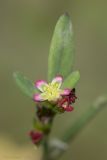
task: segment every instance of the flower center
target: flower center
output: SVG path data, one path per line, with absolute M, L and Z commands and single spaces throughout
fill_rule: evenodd
M 60 95 L 60 91 L 58 87 L 58 84 L 57 83 L 51 84 L 53 83 L 49 83 L 48 85 L 44 87 L 44 89 L 46 96 L 48 100 L 53 100 L 57 99 Z

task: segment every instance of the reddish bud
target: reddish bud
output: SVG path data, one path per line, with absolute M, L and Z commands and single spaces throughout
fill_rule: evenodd
M 70 95 L 63 96 L 62 99 L 60 99 L 58 103 L 59 107 L 62 107 L 60 108 L 65 109 L 63 110 L 69 112 L 72 111 L 74 109 L 72 105 L 72 103 L 75 103 L 75 101 L 77 98 L 75 95 L 75 89 L 72 89 L 70 93 L 68 94 Z
M 37 144 L 41 141 L 43 137 L 43 133 L 39 131 L 32 131 L 34 130 L 30 131 L 29 135 L 30 135 L 31 138 L 33 143 L 36 144 Z

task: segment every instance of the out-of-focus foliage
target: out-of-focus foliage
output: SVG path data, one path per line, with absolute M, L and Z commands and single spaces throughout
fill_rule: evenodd
M 33 96 L 37 91 L 36 92 L 36 87 L 35 87 L 33 82 L 32 82 L 21 73 L 20 72 L 16 72 L 14 73 L 14 77 L 15 79 L 17 84 L 25 94 L 32 98 L 33 98 Z

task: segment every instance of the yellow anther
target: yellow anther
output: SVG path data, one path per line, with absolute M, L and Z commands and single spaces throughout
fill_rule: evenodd
M 47 99 L 50 100 L 57 99 L 55 98 L 59 97 L 60 93 L 58 89 L 58 83 L 53 83 L 55 84 L 49 83 L 48 85 L 44 87 L 44 89 Z

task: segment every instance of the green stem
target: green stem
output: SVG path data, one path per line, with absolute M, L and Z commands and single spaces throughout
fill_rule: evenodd
M 47 135 L 44 139 L 43 146 L 43 155 L 42 160 L 49 160 L 49 156 L 48 158 L 49 154 L 48 141 L 48 137 Z
M 97 114 L 101 110 L 106 106 L 107 106 L 107 96 L 101 96 L 103 97 L 99 97 L 89 108 L 87 112 L 86 110 L 86 113 L 81 116 L 74 124 L 74 125 L 69 128 L 65 133 L 62 138 L 62 140 L 68 143 L 74 140 L 74 139 L 78 134 L 84 127 L 84 126 L 90 122 L 90 120 L 92 120 Z M 60 156 L 65 152 L 60 150 L 59 150 L 58 154 L 54 157 L 51 159 L 55 160 L 60 158 Z

